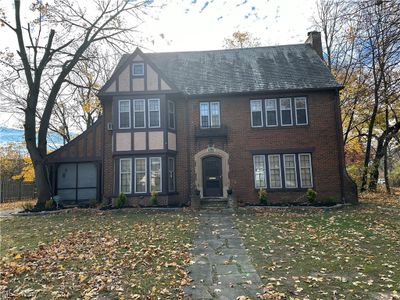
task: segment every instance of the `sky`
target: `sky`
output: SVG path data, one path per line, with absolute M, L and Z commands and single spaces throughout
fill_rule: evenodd
M 258 38 L 262 46 L 302 43 L 305 41 L 308 31 L 312 30 L 312 16 L 315 11 L 315 0 L 156 0 L 152 3 L 155 7 L 149 10 L 149 15 L 145 17 L 139 28 L 139 35 L 146 37 L 141 46 L 144 52 L 161 52 L 206 50 L 221 49 L 225 38 L 231 36 L 234 31 L 249 31 L 253 37 Z M 7 47 L 13 49 L 16 45 L 15 38 L 11 32 L 4 27 L 0 28 L 0 51 Z M 13 115 L 0 111 L 0 126 L 15 127 L 20 127 Z M 0 6 L 12 9 L 11 0 L 0 0 Z M 22 2 L 25 6 L 32 1 L 23 0 Z M 165 7 L 159 8 L 160 3 L 166 3 Z

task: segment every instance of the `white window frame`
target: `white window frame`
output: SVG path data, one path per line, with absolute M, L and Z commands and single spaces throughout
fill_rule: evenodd
M 250 100 L 250 105 L 251 121 L 251 127 L 254 128 L 259 128 L 264 126 L 263 109 L 263 101 L 258 99 L 253 99 L 255 100 Z M 261 125 L 255 126 L 253 123 L 253 114 L 252 103 L 254 103 L 255 102 L 259 102 L 261 104 L 261 108 L 259 112 L 261 113 Z
M 254 185 L 256 189 L 265 188 L 267 188 L 267 178 L 266 162 L 265 155 L 253 155 L 253 171 L 254 181 Z M 264 185 L 262 186 L 257 186 L 256 173 L 256 157 L 262 157 L 263 159 L 264 181 Z
M 282 177 L 281 160 L 281 155 L 279 154 L 270 154 L 272 155 L 268 155 L 268 166 L 269 184 L 271 189 L 275 189 L 282 188 Z M 276 156 L 280 159 L 278 159 L 279 163 L 279 170 L 280 186 L 278 187 L 272 187 L 271 180 L 272 179 L 271 172 L 271 157 L 274 157 L 272 156 Z
M 133 128 L 146 128 L 146 103 L 145 99 L 134 99 L 133 102 Z M 135 115 L 136 112 L 143 112 L 144 118 L 144 122 L 143 126 L 136 126 L 135 119 L 136 116 Z M 136 111 L 135 106 L 135 102 L 140 102 L 138 101 L 143 102 L 143 107 L 144 107 L 143 111 Z
M 280 112 L 281 126 L 293 126 L 293 114 L 292 99 L 290 98 L 280 98 L 279 101 L 279 108 Z M 291 122 L 290 124 L 283 124 L 282 112 L 285 110 L 285 111 L 289 110 L 289 109 L 282 109 L 282 100 L 289 100 L 290 105 L 290 109 Z
M 291 189 L 298 188 L 297 175 L 296 159 L 296 155 L 294 154 L 284 154 L 283 157 L 283 164 L 285 184 L 285 188 Z M 286 164 L 285 157 L 287 157 L 288 156 L 292 156 L 294 161 L 294 170 L 295 182 L 295 186 L 291 187 L 288 187 L 287 185 L 286 168 Z
M 295 113 L 296 125 L 308 125 L 308 107 L 307 98 L 305 97 L 296 97 L 295 99 L 294 97 Z M 297 110 L 301 110 L 304 108 L 297 108 L 297 100 L 304 100 L 305 104 L 305 112 L 306 122 L 304 123 L 298 123 L 297 116 Z
M 200 128 L 210 128 L 211 124 L 210 115 L 210 103 L 208 102 L 200 102 L 199 105 L 199 112 L 200 124 Z M 202 111 L 201 109 L 202 105 L 207 105 L 207 119 L 208 117 L 207 127 L 204 127 L 202 124 Z
M 176 112 L 175 102 L 170 100 L 168 102 L 168 128 L 173 129 L 177 128 L 176 127 L 176 114 L 175 110 Z M 170 122 L 170 114 L 174 115 L 173 116 L 173 126 L 169 126 L 171 125 Z M 170 108 L 170 104 L 172 104 L 173 109 L 171 114 Z
M 210 128 L 220 128 L 221 126 L 221 117 L 220 102 L 218 101 L 214 101 L 209 103 L 209 114 Z M 213 104 L 217 104 L 218 106 L 218 126 L 214 126 L 213 121 L 212 106 Z
M 299 153 L 298 156 L 299 164 L 300 180 L 300 184 L 302 188 L 311 188 L 314 186 L 313 183 L 313 174 L 312 161 L 312 157 L 310 153 Z M 304 155 L 309 157 L 310 167 L 309 166 L 310 172 L 311 185 L 309 186 L 307 186 L 303 185 L 303 179 L 301 173 L 302 168 L 301 164 L 301 160 L 300 157 Z
M 144 63 L 132 63 L 132 76 L 135 77 L 139 77 L 144 76 L 145 70 L 144 70 L 145 68 Z M 135 74 L 134 71 L 135 69 L 135 65 L 141 65 L 143 68 L 143 73 L 139 74 Z
M 150 157 L 149 160 L 149 184 L 150 192 L 155 192 L 159 193 L 162 192 L 162 178 L 163 180 L 162 171 L 162 161 L 161 157 Z M 159 160 L 160 170 L 159 169 L 160 183 L 160 189 L 158 190 L 152 190 L 152 185 L 151 183 L 153 170 L 152 172 L 152 160 Z
M 147 193 L 148 178 L 147 173 L 147 158 L 145 157 L 136 157 L 134 161 L 135 166 L 134 167 L 134 179 L 135 193 L 138 194 L 143 194 Z M 137 160 L 144 160 L 145 162 L 145 169 L 144 171 L 146 180 L 145 187 L 145 191 L 141 192 L 138 192 L 137 189 L 137 180 L 136 182 L 137 176 Z
M 148 99 L 148 113 L 147 111 L 148 117 L 148 128 L 160 128 L 161 126 L 161 113 L 160 115 L 161 107 L 161 102 L 159 98 L 151 98 L 153 99 Z M 151 121 L 150 116 L 150 112 L 154 112 L 157 110 L 150 110 L 150 104 L 149 106 L 150 101 L 158 101 L 158 105 L 159 109 L 158 110 L 158 126 L 151 126 L 150 123 Z
M 119 129 L 130 129 L 131 127 L 131 100 L 123 99 L 118 101 L 118 121 Z M 129 111 L 128 109 L 129 116 L 128 120 L 129 122 L 129 126 L 127 127 L 121 127 L 121 103 L 123 102 L 128 102 L 129 106 Z
M 121 158 L 119 161 L 119 192 L 122 193 L 127 194 L 131 194 L 132 192 L 132 159 L 130 158 Z M 129 192 L 124 192 L 121 190 L 122 186 L 122 175 L 124 174 L 130 174 L 130 177 Z M 130 172 L 128 173 L 129 172 L 122 173 L 122 169 L 121 164 L 122 166 L 122 161 L 129 161 L 130 168 Z
M 175 192 L 176 190 L 176 180 L 175 162 L 175 158 L 173 157 L 168 157 L 167 167 L 168 171 L 168 192 Z M 170 173 L 172 172 L 173 176 L 172 175 L 173 184 L 173 188 L 171 191 L 170 186 Z M 171 171 L 170 168 L 170 161 L 172 161 L 173 170 Z
M 278 114 L 278 102 L 276 98 L 271 98 L 269 99 L 265 99 L 265 126 L 268 127 L 277 127 L 279 125 Z M 268 112 L 270 111 L 274 111 L 275 113 L 276 120 L 276 124 L 272 125 L 269 125 L 268 122 Z M 273 110 L 267 108 L 267 101 L 269 101 L 270 100 L 274 100 L 275 102 L 275 109 Z

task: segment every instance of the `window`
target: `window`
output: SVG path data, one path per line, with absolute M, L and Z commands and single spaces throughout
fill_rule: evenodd
M 120 100 L 119 103 L 119 128 L 122 129 L 130 128 L 130 100 Z
M 135 192 L 138 193 L 146 193 L 147 191 L 147 181 L 146 174 L 147 170 L 146 166 L 147 160 L 146 158 L 135 158 Z
M 150 192 L 160 192 L 162 191 L 161 180 L 161 157 L 151 157 L 150 160 Z
M 170 129 L 175 129 L 175 103 L 172 101 L 168 101 L 168 124 Z
M 277 100 L 275 99 L 266 99 L 265 102 L 265 108 L 266 122 L 266 126 L 276 126 L 278 125 L 277 110 Z
M 141 99 L 138 99 L 133 101 L 133 105 L 134 123 L 134 128 L 145 128 L 145 100 Z
M 265 156 L 263 155 L 254 155 L 253 157 L 254 171 L 255 188 L 267 187 L 266 186 L 266 173 L 265 160 Z
M 129 158 L 121 158 L 120 161 L 120 193 L 129 194 L 131 194 L 131 181 L 132 183 L 131 176 L 132 172 L 131 165 L 131 159 Z
M 168 191 L 170 192 L 174 192 L 175 190 L 175 158 L 171 157 L 169 157 L 168 160 Z
M 280 107 L 281 121 L 281 125 L 284 126 L 289 126 L 293 125 L 292 118 L 292 110 L 291 99 L 289 98 L 281 98 L 280 101 Z
M 295 107 L 296 125 L 307 125 L 308 123 L 307 106 L 307 102 L 305 97 L 301 97 L 303 98 L 296 98 L 294 99 L 295 103 Z
M 282 188 L 281 175 L 280 156 L 281 155 L 269 155 L 268 157 L 269 169 L 270 187 L 273 188 Z
M 144 63 L 133 63 L 132 66 L 132 76 L 144 76 Z
M 219 102 L 201 102 L 200 105 L 200 127 L 203 128 L 216 128 L 220 127 L 220 106 Z
M 262 127 L 263 125 L 262 105 L 262 100 L 252 100 L 250 101 L 251 111 L 251 126 L 254 127 Z
M 148 111 L 149 117 L 148 115 L 149 121 L 149 128 L 156 128 L 160 127 L 160 100 L 158 99 L 149 99 L 148 102 Z
M 307 153 L 303 153 L 305 154 L 299 154 L 300 175 L 301 185 L 302 188 L 308 188 L 313 186 L 312 177 L 312 175 L 311 154 Z
M 296 188 L 297 186 L 297 182 L 296 163 L 295 154 L 285 154 L 283 155 L 284 161 L 284 165 L 285 183 L 285 187 L 288 188 Z

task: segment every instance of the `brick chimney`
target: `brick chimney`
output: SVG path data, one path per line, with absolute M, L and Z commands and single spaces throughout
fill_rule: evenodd
M 317 53 L 321 58 L 323 57 L 321 36 L 321 33 L 317 31 L 310 31 L 312 32 L 308 32 L 308 36 L 305 42 L 306 44 L 310 44 L 311 46 Z

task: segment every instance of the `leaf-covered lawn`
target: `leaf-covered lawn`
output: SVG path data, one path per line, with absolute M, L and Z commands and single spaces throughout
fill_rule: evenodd
M 327 211 L 317 210 L 267 209 L 240 211 L 237 216 L 237 223 L 241 232 L 245 238 L 245 242 L 257 270 L 263 281 L 265 290 L 265 299 L 288 299 L 292 298 L 309 299 L 399 299 L 400 289 L 400 207 L 395 205 L 400 196 L 395 196 L 388 207 L 377 199 L 371 200 L 372 195 L 368 196 L 359 206 Z M 376 195 L 373 197 L 386 197 L 383 195 Z
M 182 211 L 170 212 L 139 211 L 131 210 L 102 212 L 90 210 L 76 210 L 56 215 L 1 218 L 1 252 L 2 260 L 0 266 L 0 298 L 29 298 L 36 297 L 40 299 L 75 298 L 91 299 L 102 294 L 108 299 L 155 299 L 157 295 L 163 298 L 182 298 L 182 290 L 188 279 L 184 266 L 190 261 L 189 252 L 197 220 L 196 216 L 189 212 Z

